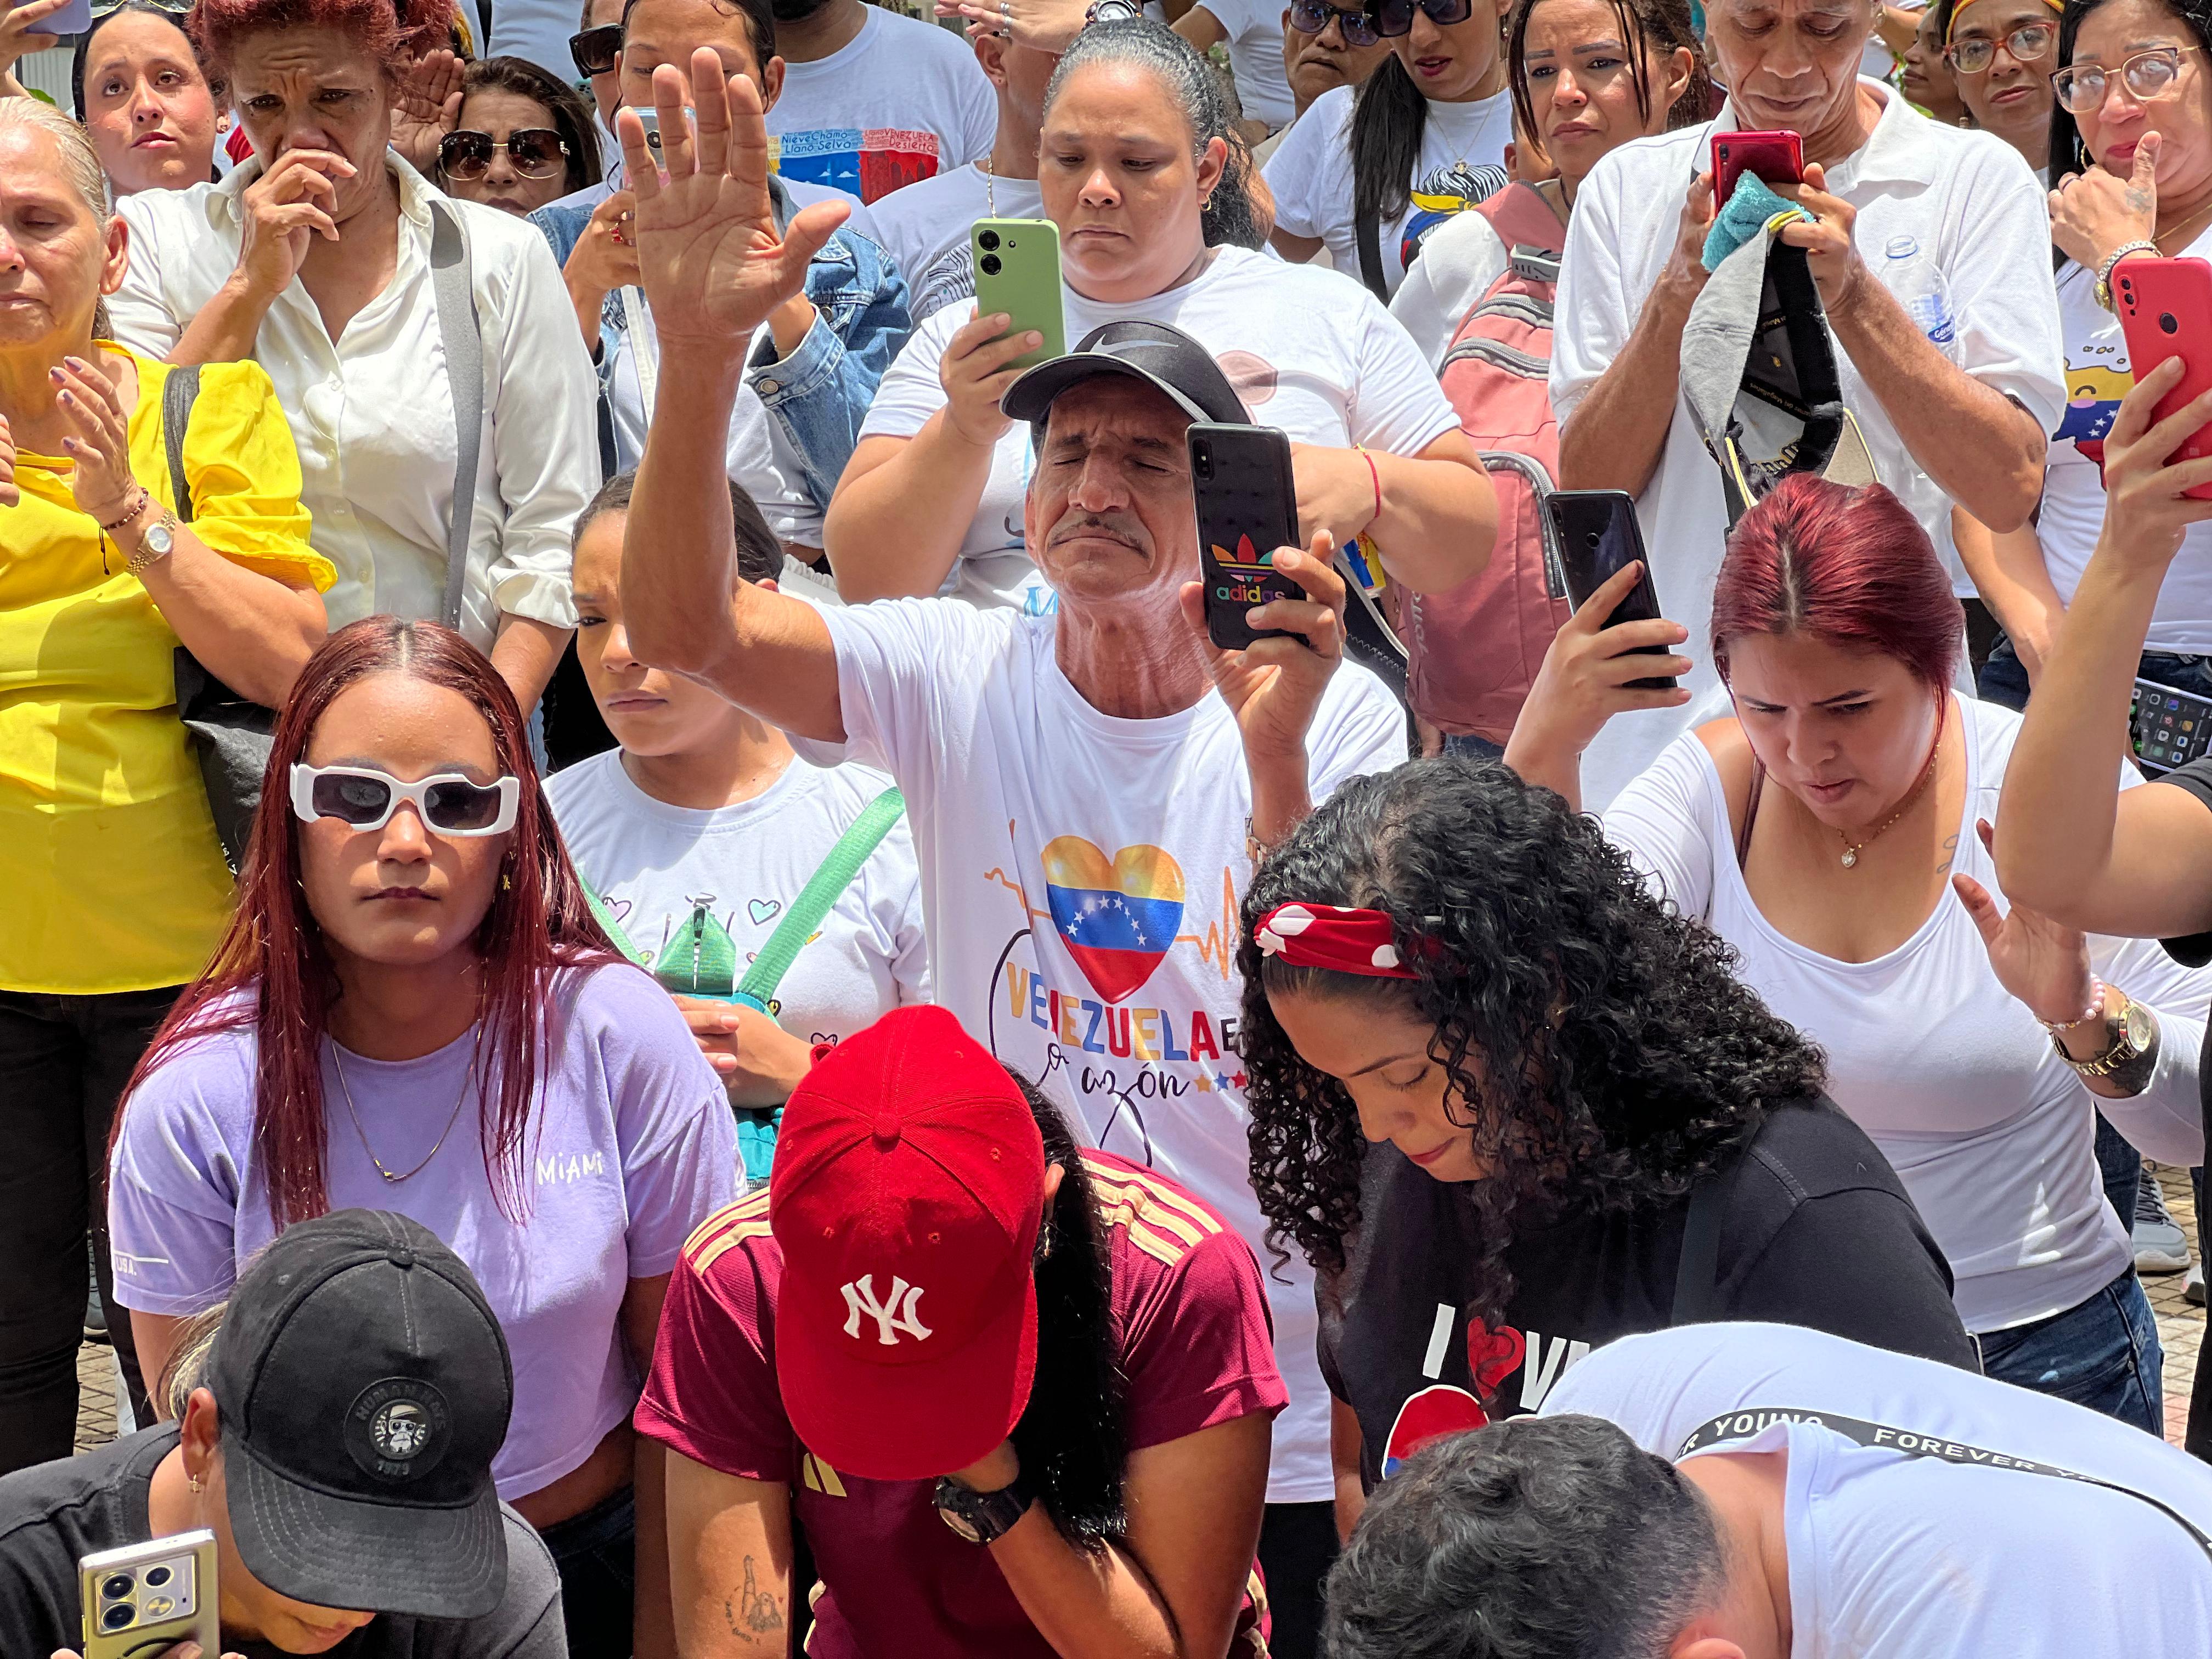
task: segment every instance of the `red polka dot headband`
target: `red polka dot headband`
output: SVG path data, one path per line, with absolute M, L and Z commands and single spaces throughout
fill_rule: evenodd
M 1290 966 L 1322 969 L 1370 976 L 1413 978 L 1416 975 L 1402 963 L 1395 941 L 1393 918 L 1382 911 L 1291 902 L 1274 907 L 1258 920 L 1254 939 L 1263 955 L 1279 958 Z

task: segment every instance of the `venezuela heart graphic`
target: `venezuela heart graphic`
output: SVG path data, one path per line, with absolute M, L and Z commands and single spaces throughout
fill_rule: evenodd
M 1490 1419 L 1481 1405 L 1468 1392 L 1450 1384 L 1435 1383 L 1413 1395 L 1403 1402 L 1389 1437 L 1381 1470 L 1382 1479 L 1394 1477 L 1403 1462 L 1432 1439 L 1486 1426 Z
M 1048 905 L 1058 936 L 1092 988 L 1108 1002 L 1119 1001 L 1141 987 L 1176 939 L 1183 913 L 1185 889 L 1180 866 L 1164 849 L 1146 843 L 1124 847 L 1109 860 L 1102 849 L 1083 836 L 1057 836 L 1042 850 Z

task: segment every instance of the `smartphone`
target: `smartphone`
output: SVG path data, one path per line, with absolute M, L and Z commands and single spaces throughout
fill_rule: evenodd
M 2112 287 L 2135 378 L 2138 380 L 2169 358 L 2179 356 L 2185 365 L 2182 383 L 2159 402 L 2153 414 L 2160 420 L 2212 389 L 2212 264 L 2201 258 L 2129 258 L 2112 267 Z M 2212 422 L 2185 440 L 2169 459 L 2169 465 L 2212 454 Z M 2203 484 L 2185 492 L 2194 499 L 2212 499 L 2212 484 Z
M 1605 627 L 1662 617 L 1632 495 L 1619 490 L 1561 490 L 1544 498 L 1560 559 L 1568 599 L 1578 611 L 1603 584 L 1632 561 L 1643 561 L 1644 570 L 1628 595 L 1607 618 Z M 1674 690 L 1677 683 L 1673 677 L 1649 677 L 1626 683 L 1638 690 Z M 1636 653 L 1670 654 L 1672 648 L 1656 645 L 1636 648 Z
M 82 1659 L 152 1659 L 178 1643 L 197 1642 L 205 1656 L 221 1653 L 216 1538 L 211 1530 L 198 1529 L 83 1557 L 79 1561 L 82 1621 Z
M 637 115 L 644 130 L 645 142 L 657 157 L 662 149 L 662 137 L 659 115 L 657 107 L 648 106 L 632 106 L 634 113 Z M 696 136 L 696 116 L 688 107 L 685 112 Z
M 1773 186 L 1802 184 L 1803 164 L 1802 140 L 1796 131 L 1740 131 L 1714 134 L 1711 139 L 1712 173 L 1716 211 L 1725 204 L 1739 177 L 1748 172 Z
M 1279 599 L 1303 597 L 1304 591 L 1297 582 L 1275 574 L 1270 566 L 1276 548 L 1301 545 L 1289 439 L 1281 430 L 1268 427 L 1200 422 L 1190 424 L 1187 436 L 1195 505 L 1208 635 L 1214 646 L 1233 651 L 1286 630 L 1252 629 L 1245 618 L 1250 608 Z
M 60 10 L 27 27 L 26 33 L 37 33 L 54 36 L 77 34 L 89 30 L 93 21 L 92 0 L 73 0 Z
M 2212 701 L 2155 682 L 2137 678 L 2134 683 L 2130 725 L 2132 751 L 2140 768 L 2148 774 L 2169 772 L 2204 757 L 2212 745 Z
M 1066 353 L 1058 226 L 1046 219 L 984 219 L 975 222 L 971 230 L 975 295 L 979 316 L 1001 312 L 1011 318 L 1010 333 L 1035 330 L 1042 336 L 1042 345 L 1014 359 L 1008 367 L 1023 370 Z

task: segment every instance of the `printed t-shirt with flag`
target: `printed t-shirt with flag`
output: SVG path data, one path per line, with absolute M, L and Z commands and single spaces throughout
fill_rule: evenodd
M 876 1481 L 836 1471 L 799 1444 L 781 1402 L 775 1366 L 775 1321 L 784 1259 L 769 1225 L 769 1194 L 762 1193 L 719 1211 L 694 1233 L 670 1285 L 652 1370 L 635 1418 L 640 1431 L 696 1462 L 733 1477 L 786 1484 L 821 1579 L 805 1651 L 814 1659 L 896 1654 L 902 1659 L 1053 1659 L 1056 1652 L 1030 1622 L 988 1550 L 956 1538 L 933 1508 L 933 1480 Z M 1106 1153 L 1083 1155 L 1105 1222 L 1114 1323 L 1121 1338 L 1125 1430 L 1131 1451 L 1164 1444 L 1257 1412 L 1277 1413 L 1286 1397 L 1270 1352 L 1267 1307 L 1257 1260 L 1214 1212 L 1172 1182 Z M 1257 1656 L 1264 1592 L 1255 1573 L 1249 1583 L 1231 1655 Z
M 871 4 L 854 40 L 824 58 L 787 64 L 781 93 L 766 118 L 774 165 L 784 177 L 836 187 L 871 204 L 905 185 L 966 164 L 991 152 L 997 128 L 997 95 L 960 34 Z
M 2106 505 L 2103 469 L 2104 444 L 2122 400 L 2135 383 L 2130 358 L 2118 317 L 2094 302 L 2094 274 L 2069 261 L 2056 277 L 2068 398 L 2047 453 L 2045 494 L 2035 527 L 2050 577 L 2062 600 L 2069 605 L 2102 529 Z M 2191 525 L 2160 590 L 2144 646 L 2148 651 L 2191 655 L 2212 654 L 2212 523 Z M 2212 259 L 2212 229 L 2207 229 L 2185 252 L 2186 257 Z
M 822 765 L 853 759 L 889 772 L 905 795 L 920 866 L 934 995 L 1004 1063 L 1036 1080 L 1090 1142 L 1164 1175 L 1215 1209 L 1257 1250 L 1265 1229 L 1249 1181 L 1244 1075 L 1237 1052 L 1242 987 L 1234 965 L 1252 790 L 1236 721 L 1216 692 L 1175 715 L 1136 720 L 1104 714 L 1087 702 L 1058 667 L 1054 619 L 931 598 L 823 611 L 836 653 L 845 745 L 793 740 L 800 755 Z M 1332 1496 L 1326 1392 L 1314 1358 L 1316 1322 L 1310 1271 L 1297 1255 L 1267 1275 L 1278 1358 L 1292 1402 L 1275 1425 L 1269 1501 L 1322 1501 Z M 1388 769 L 1406 759 L 1404 712 L 1376 678 L 1347 662 L 1331 678 L 1307 738 L 1310 793 L 1318 801 L 1351 776 Z

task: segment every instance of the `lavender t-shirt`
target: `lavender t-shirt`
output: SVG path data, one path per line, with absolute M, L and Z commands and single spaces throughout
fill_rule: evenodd
M 501 1323 L 512 1353 L 515 1397 L 509 1432 L 493 1468 L 501 1498 L 526 1496 L 576 1468 L 634 1407 L 641 1389 L 617 1318 L 628 1282 L 671 1272 L 692 1228 L 734 1196 L 735 1127 L 725 1092 L 667 994 L 642 970 L 623 965 L 565 977 L 554 995 L 554 1035 L 525 1143 L 524 1219 L 502 1216 L 486 1172 L 472 1103 L 421 1172 L 392 1183 L 376 1171 L 348 1112 L 327 1039 L 323 1047 L 326 1182 L 331 1206 L 395 1209 L 429 1229 L 468 1262 Z M 258 1039 L 247 1030 L 199 1039 L 161 1066 L 128 1101 L 112 1161 L 109 1208 L 119 1302 L 149 1314 L 190 1315 L 228 1297 L 241 1266 L 276 1234 L 252 1133 Z M 460 1095 L 476 1042 L 473 1030 L 428 1056 L 392 1064 L 343 1054 L 344 1079 L 370 1146 L 389 1170 L 409 1170 L 431 1150 Z

